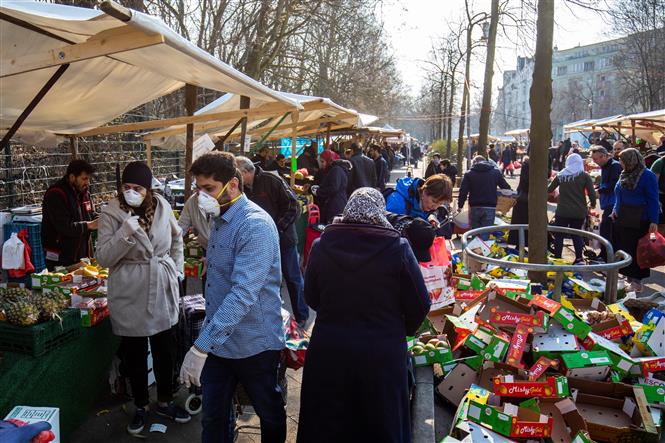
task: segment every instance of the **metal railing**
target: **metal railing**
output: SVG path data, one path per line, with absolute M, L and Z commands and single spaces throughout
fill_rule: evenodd
M 615 253 L 611 243 L 599 235 L 586 231 L 565 227 L 549 225 L 546 228 L 548 232 L 560 233 L 588 238 L 599 241 L 606 248 L 606 263 L 587 265 L 556 265 L 528 263 L 524 262 L 525 252 L 525 232 L 530 226 L 524 224 L 504 225 L 491 226 L 470 230 L 462 235 L 462 244 L 466 263 L 469 258 L 481 263 L 494 265 L 506 268 L 520 269 L 530 271 L 555 272 L 554 300 L 560 301 L 564 272 L 605 272 L 606 278 L 604 301 L 611 304 L 616 302 L 618 278 L 618 271 L 632 263 L 632 257 L 621 249 Z M 519 256 L 519 261 L 515 262 L 483 256 L 474 252 L 468 248 L 469 238 L 496 232 L 514 231 L 518 230 Z

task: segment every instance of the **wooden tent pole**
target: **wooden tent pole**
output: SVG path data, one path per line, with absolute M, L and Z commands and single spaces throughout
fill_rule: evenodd
M 147 140 L 145 141 L 146 147 L 146 162 L 148 166 L 152 169 L 152 157 L 151 144 L 151 140 Z
M 75 135 L 69 137 L 70 143 L 71 160 L 77 159 L 79 155 L 78 148 L 78 137 Z
M 631 120 L 631 127 L 632 139 L 632 143 L 635 144 L 636 136 L 636 122 L 635 120 Z
M 246 143 L 247 130 L 247 126 L 248 120 L 246 116 L 241 119 L 241 152 L 245 153 L 249 151 L 250 146 L 248 140 Z M 240 96 L 240 110 L 249 109 L 250 105 L 250 98 L 246 96 Z
M 194 123 L 187 123 L 186 132 L 185 161 L 185 187 L 184 192 L 185 202 L 189 199 L 191 192 L 192 178 L 190 170 L 192 164 L 193 154 L 194 130 Z M 197 87 L 188 83 L 185 87 L 185 106 L 187 115 L 192 116 L 196 109 Z
M 297 141 L 298 129 L 296 124 L 292 131 L 291 159 L 291 164 L 290 185 L 292 189 L 295 184 L 295 173 L 297 169 L 297 156 L 296 158 L 297 150 Z M 299 112 L 296 111 L 291 114 L 292 123 L 298 123 L 299 117 Z
M 327 125 L 326 136 L 325 148 L 326 150 L 330 149 L 330 134 L 332 123 L 328 123 Z

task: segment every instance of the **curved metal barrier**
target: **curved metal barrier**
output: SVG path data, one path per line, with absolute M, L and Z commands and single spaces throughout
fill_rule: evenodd
M 589 265 L 558 265 L 527 263 L 523 261 L 525 252 L 525 232 L 530 227 L 524 224 L 512 225 L 491 226 L 470 230 L 462 235 L 462 244 L 466 262 L 470 258 L 481 263 L 530 271 L 552 272 L 556 274 L 555 279 L 554 298 L 558 301 L 560 297 L 564 272 L 579 272 L 583 266 L 583 272 L 602 272 L 606 274 L 606 284 L 604 301 L 608 303 L 616 302 L 618 275 L 618 271 L 631 263 L 632 257 L 621 249 L 615 253 L 610 242 L 597 234 L 572 228 L 549 225 L 545 226 L 548 232 L 562 233 L 584 237 L 599 241 L 606 248 L 606 263 Z M 468 249 L 469 238 L 489 233 L 511 231 L 518 230 L 519 252 L 519 261 L 515 262 L 482 256 Z

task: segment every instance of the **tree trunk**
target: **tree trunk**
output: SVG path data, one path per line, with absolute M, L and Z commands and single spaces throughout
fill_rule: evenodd
M 446 156 L 449 160 L 451 155 L 452 149 L 452 115 L 454 106 L 455 88 L 455 72 L 453 71 L 451 79 L 450 93 L 449 95 L 450 97 L 448 105 L 447 120 L 447 133 Z
M 489 130 L 491 111 L 492 81 L 494 72 L 493 68 L 495 56 L 496 37 L 499 17 L 499 0 L 492 0 L 491 17 L 487 50 L 485 70 L 482 104 L 480 113 L 479 130 L 478 153 L 487 158 L 488 134 Z
M 470 61 L 472 45 L 472 34 L 471 36 L 472 26 L 469 22 L 466 37 L 467 43 L 467 47 L 465 65 L 465 73 L 462 99 L 459 126 L 457 153 L 457 168 L 460 174 L 463 173 L 462 160 L 464 157 L 464 136 L 467 102 L 469 93 Z
M 551 122 L 550 117 L 552 98 L 552 82 L 551 78 L 554 17 L 554 0 L 538 0 L 537 35 L 533 79 L 530 91 L 531 124 L 530 129 L 530 164 L 528 208 L 529 224 L 529 263 L 547 263 L 547 258 L 547 194 L 548 150 L 551 139 Z M 546 284 L 547 280 L 546 273 L 533 271 L 529 273 L 531 280 Z

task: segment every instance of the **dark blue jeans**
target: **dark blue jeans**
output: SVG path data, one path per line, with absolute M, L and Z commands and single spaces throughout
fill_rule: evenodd
M 304 280 L 300 269 L 299 258 L 296 245 L 291 246 L 284 246 L 280 247 L 281 264 L 283 277 L 286 283 L 290 299 L 293 312 L 297 322 L 307 321 L 309 314 L 309 309 L 304 300 Z
M 474 229 L 489 226 L 493 226 L 495 222 L 496 209 L 487 207 L 471 207 L 469 211 L 469 221 L 472 229 Z M 489 234 L 483 234 L 479 236 L 484 240 L 486 240 L 489 238 Z
M 283 443 L 286 438 L 286 413 L 280 386 L 278 382 L 279 351 L 266 351 L 256 355 L 242 359 L 226 359 L 209 354 L 202 372 L 203 400 L 202 443 L 233 443 L 233 430 L 231 426 L 231 415 L 232 399 L 238 382 L 242 384 L 260 420 L 261 430 L 261 442 L 266 443 Z

